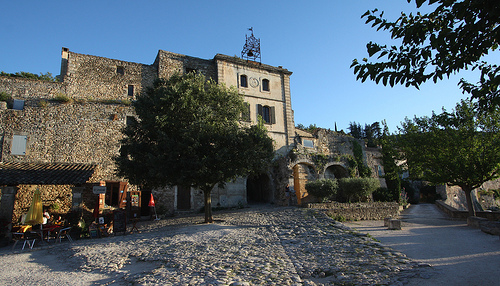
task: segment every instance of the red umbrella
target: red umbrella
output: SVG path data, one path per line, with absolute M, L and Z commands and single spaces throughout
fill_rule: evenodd
M 148 206 L 151 207 L 155 207 L 155 203 L 152 192 L 151 194 L 151 196 Z

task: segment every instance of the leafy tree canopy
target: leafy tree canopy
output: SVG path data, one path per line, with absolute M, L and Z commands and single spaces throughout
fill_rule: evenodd
M 479 187 L 485 182 L 497 178 L 500 170 L 500 112 L 498 108 L 490 113 L 479 112 L 473 108 L 471 100 L 458 103 L 454 111 L 447 113 L 445 109 L 441 114 L 433 113 L 431 117 L 414 118 L 413 120 L 406 119 L 399 131 L 397 144 L 404 155 L 411 176 L 423 179 L 436 184 L 447 184 L 460 186 L 466 195 L 470 216 L 475 214 L 470 194 L 472 190 Z
M 189 186 L 203 190 L 205 197 L 205 222 L 212 222 L 210 193 L 215 185 L 223 185 L 229 181 L 253 172 L 259 172 L 267 169 L 274 153 L 272 140 L 267 136 L 267 132 L 262 123 L 249 127 L 240 126 L 239 120 L 246 109 L 243 98 L 235 89 L 226 87 L 206 78 L 200 74 L 190 73 L 186 75 L 175 75 L 166 80 L 160 79 L 133 103 L 139 119 L 131 123 L 124 131 L 125 136 L 122 141 L 121 154 L 116 160 L 118 167 L 118 174 L 129 179 L 133 184 L 157 187 L 180 185 Z
M 477 99 L 482 109 L 489 109 L 500 104 L 500 95 L 498 87 L 500 83 L 500 67 L 495 63 L 484 62 L 484 56 L 497 50 L 500 39 L 500 0 L 464 0 L 460 1 L 446 0 L 415 0 L 418 9 L 425 3 L 436 6 L 435 10 L 426 14 L 411 14 L 402 13 L 398 19 L 392 22 L 383 18 L 383 12 L 379 13 L 377 9 L 365 13 L 362 17 L 376 29 L 389 31 L 393 39 L 402 41 L 400 46 L 389 46 L 370 42 L 366 45 L 369 57 L 377 57 L 376 62 L 370 62 L 364 58 L 362 63 L 355 59 L 351 65 L 358 80 L 364 81 L 368 79 L 388 85 L 393 86 L 397 84 L 419 88 L 421 84 L 429 80 L 436 82 L 457 72 L 465 69 L 480 70 L 481 75 L 478 83 L 473 84 L 461 79 L 460 84 L 463 91 L 471 94 L 473 99 Z
M 46 74 L 40 73 L 40 75 L 39 75 L 27 72 L 5 73 L 7 72 L 0 71 L 0 76 L 16 77 L 32 79 L 39 80 L 55 82 L 59 81 L 58 80 L 57 78 L 52 76 L 53 75 L 49 72 L 45 73 Z

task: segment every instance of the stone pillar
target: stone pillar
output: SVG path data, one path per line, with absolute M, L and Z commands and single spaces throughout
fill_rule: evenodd
M 0 188 L 2 193 L 1 197 L 0 210 L 0 219 L 5 221 L 10 222 L 7 226 L 7 232 L 3 236 L 10 236 L 11 234 L 12 225 L 12 221 L 14 206 L 16 194 L 18 188 L 14 186 L 8 186 Z M 0 239 L 4 239 L 1 236 Z

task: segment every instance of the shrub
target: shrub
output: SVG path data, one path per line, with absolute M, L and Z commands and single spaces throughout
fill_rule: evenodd
M 45 100 L 41 100 L 38 102 L 38 106 L 42 108 L 44 108 L 48 106 L 50 104 Z
M 0 101 L 4 101 L 9 102 L 11 100 L 12 100 L 11 94 L 10 96 L 7 92 L 2 91 L 1 93 L 0 91 Z
M 380 187 L 380 183 L 378 179 L 374 178 L 343 178 L 339 180 L 339 189 L 341 192 L 343 197 L 346 201 L 351 202 L 367 201 L 375 190 Z
M 322 201 L 333 200 L 337 194 L 338 188 L 338 184 L 337 180 L 333 179 L 318 179 L 320 180 L 311 181 L 307 182 L 306 187 L 308 193 L 322 200 Z
M 73 101 L 71 98 L 64 94 L 60 93 L 56 95 L 52 100 L 58 102 L 65 103 L 69 103 Z
M 398 193 L 394 193 L 390 190 L 387 188 L 379 187 L 381 188 L 377 188 L 373 193 L 373 200 L 376 201 L 385 202 L 389 202 L 398 201 L 398 197 L 399 195 Z

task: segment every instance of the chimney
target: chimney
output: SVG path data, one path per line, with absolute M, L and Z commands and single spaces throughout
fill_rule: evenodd
M 69 50 L 69 49 L 64 47 L 62 48 L 61 63 L 61 68 L 59 78 L 61 82 L 64 81 L 65 76 L 67 75 L 68 69 Z

